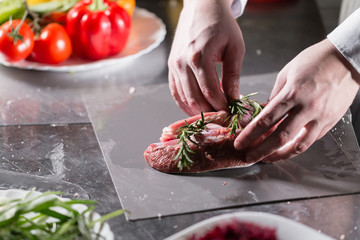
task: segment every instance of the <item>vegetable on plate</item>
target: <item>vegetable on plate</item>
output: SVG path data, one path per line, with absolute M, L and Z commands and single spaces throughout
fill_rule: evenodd
M 79 1 L 77 0 L 27 0 L 27 3 L 30 10 L 31 11 L 41 16 L 42 20 L 48 23 L 56 22 L 61 24 L 64 25 L 66 24 L 66 17 L 67 11 L 68 11 Z
M 136 1 L 134 0 L 118 0 L 116 1 L 119 6 L 125 9 L 130 16 L 132 16 L 136 5 Z
M 82 0 L 75 5 L 67 14 L 66 27 L 72 41 L 74 54 L 80 57 L 92 60 L 98 60 L 103 59 L 121 52 L 125 46 L 130 32 L 131 22 L 131 18 L 127 12 L 114 1 L 104 0 L 95 0 L 91 1 L 87 0 Z
M 34 46 L 34 35 L 32 30 L 27 23 L 25 23 L 24 18 L 21 20 L 10 20 L 2 25 L 0 27 L 0 53 L 6 61 L 10 62 L 14 62 L 22 60 L 28 57 L 32 51 Z M 27 14 L 25 12 L 24 16 Z
M 23 0 L 0 0 L 0 25 L 6 22 L 12 17 L 12 19 L 21 19 L 24 14 L 25 10 L 25 6 L 24 5 Z
M 68 59 L 72 52 L 72 48 L 71 41 L 64 27 L 57 23 L 50 23 L 42 30 L 40 36 L 36 38 L 34 48 L 31 54 L 31 60 L 42 63 L 53 64 L 57 64 L 62 62 Z

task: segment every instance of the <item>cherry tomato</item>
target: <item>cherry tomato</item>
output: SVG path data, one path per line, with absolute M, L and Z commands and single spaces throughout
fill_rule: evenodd
M 4 57 L 6 61 L 13 62 L 19 61 L 24 59 L 28 57 L 33 49 L 34 45 L 34 35 L 31 28 L 24 22 L 21 25 L 21 20 L 14 20 L 4 23 L 0 28 L 0 52 Z M 20 25 L 19 29 L 17 27 Z
M 39 38 L 36 38 L 34 48 L 31 54 L 31 60 L 42 63 L 55 64 L 61 63 L 69 58 L 72 52 L 72 48 L 71 41 L 64 27 L 57 23 L 49 23 L 41 32 Z

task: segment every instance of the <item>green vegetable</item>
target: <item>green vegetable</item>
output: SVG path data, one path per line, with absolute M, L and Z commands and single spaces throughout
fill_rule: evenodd
M 94 225 L 99 222 L 101 230 L 105 221 L 122 214 L 124 210 L 119 210 L 106 215 L 96 220 L 93 220 L 93 212 L 95 201 L 87 200 L 76 200 L 62 201 L 54 195 L 62 193 L 54 192 L 50 192 L 44 193 L 34 198 L 28 198 L 30 193 L 22 199 L 16 199 L 0 201 L 0 240 L 74 240 L 72 239 L 83 240 L 102 239 L 98 232 L 94 232 Z M 82 204 L 91 205 L 84 211 L 79 211 L 77 206 L 73 204 Z
M 9 20 L 11 15 L 12 19 L 21 19 L 25 11 L 25 9 L 24 2 L 21 0 L 0 0 L 0 25 Z

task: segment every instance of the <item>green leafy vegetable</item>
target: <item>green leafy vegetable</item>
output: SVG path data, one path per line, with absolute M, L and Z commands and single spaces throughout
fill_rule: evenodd
M 93 211 L 96 201 L 88 200 L 75 200 L 63 201 L 55 196 L 62 193 L 56 192 L 46 192 L 34 198 L 29 198 L 31 192 L 23 198 L 0 201 L 0 240 L 80 240 L 104 239 L 99 233 L 103 227 L 104 221 L 117 216 L 124 212 L 122 209 L 103 216 L 96 220 L 93 219 L 94 213 Z M 83 211 L 76 209 L 80 207 L 73 204 L 81 204 L 90 205 L 87 209 Z M 100 230 L 95 233 L 94 226 L 96 223 L 100 223 Z
M 201 111 L 201 119 L 200 119 L 195 122 L 191 124 L 189 124 L 185 119 L 185 125 L 183 126 L 178 129 L 179 133 L 177 136 L 178 140 L 179 138 L 178 144 L 182 144 L 178 152 L 174 158 L 175 161 L 179 159 L 178 165 L 177 165 L 179 170 L 182 171 L 183 167 L 190 169 L 191 165 L 194 163 L 191 159 L 191 154 L 192 154 L 196 153 L 194 151 L 190 149 L 190 147 L 187 142 L 188 140 L 196 145 L 198 145 L 198 144 L 193 137 L 193 140 L 192 137 L 196 135 L 201 135 L 201 131 L 205 130 L 208 123 L 212 122 L 213 121 L 209 121 L 205 122 L 203 113 Z
M 259 93 L 255 93 L 251 93 L 243 97 L 229 102 L 229 108 L 231 116 L 228 118 L 231 118 L 231 121 L 228 127 L 228 128 L 232 129 L 230 131 L 231 134 L 235 134 L 237 130 L 242 129 L 242 128 L 239 122 L 244 114 L 248 114 L 252 110 L 248 107 L 251 107 L 253 110 L 252 118 L 256 117 L 261 111 L 263 109 L 262 105 L 257 102 L 257 101 L 249 99 L 250 97 L 255 95 Z

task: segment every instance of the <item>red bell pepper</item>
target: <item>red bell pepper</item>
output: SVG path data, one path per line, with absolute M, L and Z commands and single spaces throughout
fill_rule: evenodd
M 98 60 L 120 53 L 125 46 L 130 32 L 131 22 L 131 18 L 126 11 L 113 1 L 107 0 L 82 0 L 75 5 L 67 14 L 66 25 L 68 33 L 72 41 L 74 54 L 80 57 L 92 60 Z

